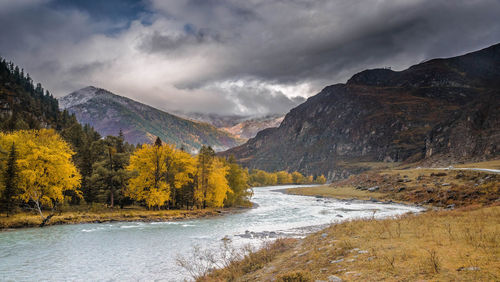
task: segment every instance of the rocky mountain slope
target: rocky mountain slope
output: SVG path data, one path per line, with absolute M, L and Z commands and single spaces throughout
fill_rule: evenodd
M 223 155 L 235 155 L 240 162 L 248 167 L 270 170 L 297 170 L 306 174 L 326 174 L 330 180 L 342 178 L 367 169 L 370 162 L 404 162 L 424 161 L 429 163 L 487 159 L 499 157 L 500 131 L 500 43 L 482 50 L 457 57 L 431 60 L 398 72 L 386 69 L 366 70 L 355 75 L 346 83 L 329 86 L 288 113 L 279 127 L 263 130 L 245 144 L 227 151 Z
M 186 150 L 194 152 L 203 145 L 211 145 L 216 151 L 224 150 L 238 145 L 242 142 L 228 133 L 220 130 L 209 124 L 187 120 L 130 99 L 116 95 L 106 90 L 90 86 L 79 90 L 59 99 L 60 107 L 74 113 L 80 123 L 92 125 L 101 135 L 117 135 L 120 129 L 123 131 L 126 141 L 133 144 L 142 143 L 152 143 L 157 135 L 165 142 L 175 144 L 179 147 L 183 146 Z
M 256 136 L 258 132 L 268 128 L 278 127 L 283 120 L 285 115 L 269 115 L 264 117 L 254 118 L 248 119 L 229 127 L 222 127 L 221 129 L 230 133 L 235 136 L 239 138 L 246 139 L 252 138 Z
M 178 115 L 185 118 L 208 123 L 220 129 L 230 133 L 238 138 L 247 139 L 255 137 L 258 132 L 267 128 L 279 126 L 284 117 L 284 114 L 273 114 L 257 117 L 238 115 L 222 115 L 211 113 L 207 114 L 201 113 L 180 113 L 179 111 Z

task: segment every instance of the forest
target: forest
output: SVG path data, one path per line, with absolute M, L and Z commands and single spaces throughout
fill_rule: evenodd
M 38 213 L 43 220 L 48 220 L 47 212 L 52 214 L 62 206 L 76 206 L 100 204 L 111 208 L 138 205 L 150 210 L 171 209 L 194 209 L 251 206 L 252 187 L 287 184 L 326 183 L 325 176 L 304 176 L 298 172 L 281 171 L 272 173 L 259 170 L 249 170 L 238 165 L 233 157 L 226 159 L 217 156 L 212 148 L 203 146 L 197 155 L 192 155 L 157 138 L 155 143 L 132 145 L 125 142 L 121 129 L 118 136 L 103 137 L 88 125 L 81 125 L 74 116 L 65 111 L 59 111 L 57 100 L 39 84 L 35 86 L 29 75 L 13 64 L 2 59 L 0 63 L 0 110 L 0 209 L 8 216 L 19 211 L 31 210 Z

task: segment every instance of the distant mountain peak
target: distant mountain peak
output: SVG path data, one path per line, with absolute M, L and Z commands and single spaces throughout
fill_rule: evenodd
M 59 105 L 61 109 L 67 109 L 67 108 L 81 104 L 83 104 L 92 99 L 96 96 L 100 94 L 101 90 L 105 90 L 103 89 L 92 86 L 87 86 L 71 93 L 59 99 Z
M 133 144 L 140 143 L 151 143 L 157 136 L 166 142 L 184 147 L 191 152 L 196 152 L 203 145 L 210 145 L 217 151 L 224 150 L 242 143 L 242 141 L 227 133 L 207 124 L 187 120 L 123 96 L 117 95 L 107 90 L 93 86 L 89 86 L 73 92 L 59 99 L 59 105 L 61 109 L 65 109 L 74 114 L 80 123 L 92 125 L 101 135 L 117 135 L 120 129 L 124 132 L 126 141 Z

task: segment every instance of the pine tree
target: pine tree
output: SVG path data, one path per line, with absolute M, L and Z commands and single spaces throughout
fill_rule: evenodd
M 7 165 L 3 175 L 4 181 L 4 187 L 1 199 L 2 209 L 6 212 L 8 217 L 13 211 L 16 205 L 15 197 L 19 191 L 17 186 L 18 176 L 17 155 L 15 145 L 13 142 L 8 156 Z
M 157 137 L 154 144 L 155 146 L 160 147 L 162 146 L 162 142 L 160 138 L 158 137 Z

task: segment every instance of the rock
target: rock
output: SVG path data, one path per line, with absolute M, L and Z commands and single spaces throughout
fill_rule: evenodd
M 379 190 L 379 186 L 375 186 L 367 189 L 369 190 L 367 191 L 373 192 Z
M 454 209 L 455 208 L 455 204 L 451 204 L 447 206 L 446 209 Z
M 400 189 L 399 187 L 397 191 L 398 193 L 403 191 L 407 189 L 404 187 L 400 187 Z
M 337 214 L 336 217 L 343 218 L 343 216 L 339 214 Z
M 365 254 L 370 253 L 366 250 L 360 250 L 359 249 L 358 254 Z
M 342 258 L 340 259 L 334 260 L 329 263 L 333 264 L 342 262 L 345 260 Z
M 342 282 L 343 280 L 337 276 L 333 275 L 329 275 L 331 276 L 328 276 L 328 281 L 331 282 Z
M 449 186 L 452 184 L 448 183 L 442 183 L 441 186 Z
M 329 235 L 326 233 L 325 233 L 321 234 L 322 239 L 323 238 L 325 238 Z
M 477 267 L 471 266 L 473 267 L 461 267 L 456 270 L 458 271 L 479 271 L 480 269 L 481 268 Z

